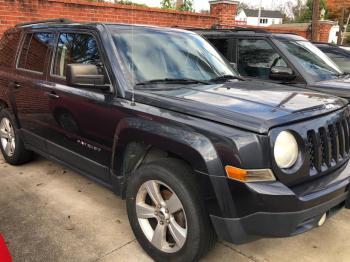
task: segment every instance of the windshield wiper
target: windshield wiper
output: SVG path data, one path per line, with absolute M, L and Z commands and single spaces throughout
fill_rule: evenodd
M 241 77 L 233 75 L 224 75 L 208 80 L 211 82 L 219 82 L 224 81 L 226 82 L 230 80 L 236 80 L 234 79 L 238 80 L 243 81 L 245 80 Z
M 153 84 L 198 84 L 196 83 L 202 84 L 209 85 L 210 83 L 206 81 L 199 80 L 186 78 L 166 78 L 162 79 L 156 79 L 137 83 L 136 86 L 141 86 Z
M 336 75 L 338 76 L 336 77 L 343 78 L 349 78 L 350 74 L 346 72 L 345 72 L 341 74 Z

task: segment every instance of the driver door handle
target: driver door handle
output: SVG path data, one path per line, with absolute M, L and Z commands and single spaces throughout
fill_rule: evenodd
M 52 91 L 50 92 L 45 92 L 46 95 L 50 98 L 54 99 L 58 99 L 61 97 L 54 92 Z

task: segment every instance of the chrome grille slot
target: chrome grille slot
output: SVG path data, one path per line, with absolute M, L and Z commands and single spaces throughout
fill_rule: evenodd
M 331 165 L 331 149 L 330 140 L 327 133 L 326 129 L 323 127 L 319 129 L 320 143 L 322 154 L 322 163 L 325 163 L 329 168 Z
M 335 126 L 336 126 L 338 136 L 339 150 L 340 157 L 343 158 L 345 157 L 345 136 L 343 127 L 341 123 L 342 122 L 337 122 Z
M 345 150 L 346 154 L 349 153 L 350 142 L 349 139 L 350 134 L 349 133 L 349 127 L 348 123 L 346 119 L 343 119 L 342 122 L 342 124 L 344 132 L 344 136 Z
M 310 158 L 310 168 L 315 168 L 315 156 L 316 158 L 315 151 L 316 142 L 315 140 L 316 136 L 314 131 L 312 130 L 311 130 L 307 132 L 308 146 L 308 150 Z
M 333 161 L 338 162 L 339 156 L 339 143 L 337 131 L 334 125 L 329 125 L 328 127 L 330 138 L 331 144 L 331 148 L 332 160 L 335 160 Z

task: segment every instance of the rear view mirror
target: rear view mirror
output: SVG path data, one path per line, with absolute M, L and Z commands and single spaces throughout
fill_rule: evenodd
M 270 74 L 270 78 L 274 80 L 291 80 L 295 78 L 296 77 L 292 69 L 291 69 L 287 67 L 279 66 L 275 66 L 271 68 Z
M 230 62 L 231 67 L 237 70 L 237 64 L 233 62 Z
M 99 71 L 99 69 L 96 65 L 88 64 L 68 64 L 66 70 L 66 81 L 68 85 L 75 86 L 86 87 L 101 86 L 105 84 L 104 74 L 103 76 Z

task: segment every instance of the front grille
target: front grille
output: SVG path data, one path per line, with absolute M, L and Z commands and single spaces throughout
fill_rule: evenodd
M 316 173 L 326 171 L 327 169 L 336 165 L 349 157 L 350 149 L 350 132 L 349 128 L 350 124 L 350 118 L 344 116 L 343 118 L 331 124 L 307 131 L 308 150 L 310 163 L 310 168 L 314 170 Z

